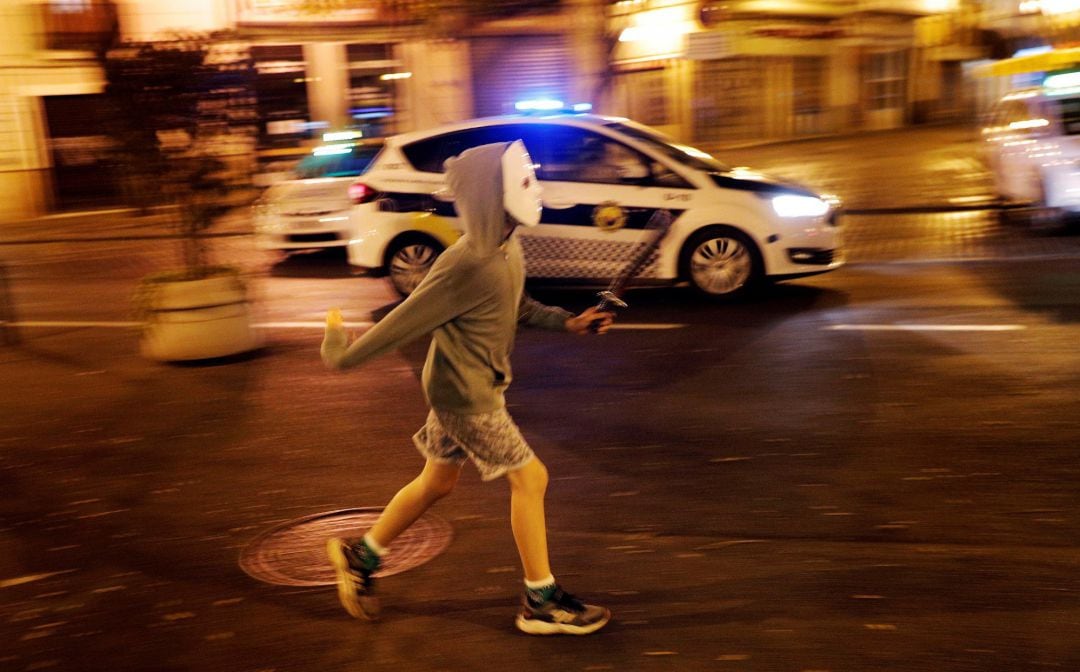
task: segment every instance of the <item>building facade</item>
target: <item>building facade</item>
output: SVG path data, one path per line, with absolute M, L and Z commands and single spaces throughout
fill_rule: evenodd
M 961 64 L 982 54 L 975 31 L 960 28 L 976 18 L 952 0 L 706 0 L 624 0 L 613 5 L 610 15 L 610 33 L 619 37 L 611 58 L 616 75 L 615 112 L 664 127 L 676 136 L 703 144 L 724 144 L 897 127 L 910 123 L 962 117 L 970 113 L 971 103 Z
M 0 133 L 8 140 L 0 150 L 0 218 L 24 218 L 67 209 L 116 206 L 124 200 L 117 187 L 102 181 L 99 163 L 107 148 L 101 58 L 110 43 L 166 39 L 178 33 L 225 31 L 249 47 L 256 66 L 258 149 L 263 157 L 279 156 L 318 142 L 324 132 L 349 129 L 375 137 L 468 118 L 510 112 L 517 100 L 538 98 L 591 103 L 598 112 L 628 116 L 688 142 L 717 145 L 882 128 L 964 116 L 971 108 L 963 64 L 982 53 L 963 0 L 536 0 L 512 16 L 465 20 L 466 13 L 445 10 L 454 3 L 419 0 L 189 0 L 9 0 L 0 10 L 10 35 L 0 46 Z

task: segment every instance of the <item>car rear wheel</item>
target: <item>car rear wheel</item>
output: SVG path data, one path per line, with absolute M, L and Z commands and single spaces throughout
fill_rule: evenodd
M 393 287 L 402 296 L 408 296 L 426 276 L 438 256 L 443 250 L 442 246 L 430 238 L 418 236 L 410 236 L 398 240 L 393 243 L 387 255 L 388 276 Z
M 681 257 L 681 274 L 697 292 L 713 299 L 726 300 L 741 297 L 760 286 L 763 276 L 763 266 L 759 252 L 753 242 L 742 232 L 726 227 L 713 227 L 694 234 L 684 246 Z

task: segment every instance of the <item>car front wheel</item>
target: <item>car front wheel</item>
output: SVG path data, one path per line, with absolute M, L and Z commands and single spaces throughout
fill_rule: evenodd
M 734 299 L 746 295 L 761 283 L 763 275 L 763 266 L 759 252 L 753 242 L 742 232 L 726 227 L 715 227 L 695 233 L 685 244 L 681 257 L 681 270 L 683 276 L 697 292 L 714 299 Z
M 395 242 L 387 255 L 388 276 L 394 289 L 402 296 L 408 296 L 426 276 L 439 254 L 443 251 L 443 247 L 431 239 L 422 237 L 408 237 Z

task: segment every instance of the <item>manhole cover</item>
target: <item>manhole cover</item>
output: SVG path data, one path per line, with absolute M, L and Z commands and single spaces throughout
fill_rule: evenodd
M 331 537 L 359 537 L 373 525 L 382 511 L 380 507 L 341 510 L 313 515 L 279 525 L 259 535 L 242 550 L 239 563 L 241 568 L 253 578 L 271 584 L 293 586 L 312 586 L 331 585 L 335 583 L 335 573 L 326 555 L 325 543 Z M 439 517 L 427 512 L 392 543 L 392 552 L 387 554 L 382 566 L 375 576 L 386 576 L 406 571 L 433 559 L 448 546 L 452 536 L 451 524 Z

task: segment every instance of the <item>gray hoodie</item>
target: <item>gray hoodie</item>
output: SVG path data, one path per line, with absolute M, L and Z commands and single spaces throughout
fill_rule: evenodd
M 355 366 L 430 332 L 432 339 L 422 377 L 426 398 L 433 409 L 466 414 L 488 412 L 504 406 L 504 392 L 511 380 L 510 356 L 518 322 L 554 330 L 564 330 L 569 311 L 542 305 L 528 297 L 523 290 L 525 273 L 521 249 L 515 237 L 504 241 L 506 216 L 503 204 L 501 158 L 509 143 L 498 143 L 472 148 L 446 161 L 447 179 L 465 235 L 441 254 L 426 277 L 408 298 L 349 346 L 344 330 L 328 330 L 320 352 L 327 367 L 342 369 Z

